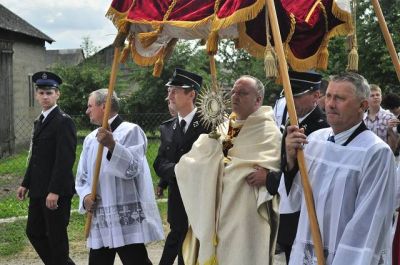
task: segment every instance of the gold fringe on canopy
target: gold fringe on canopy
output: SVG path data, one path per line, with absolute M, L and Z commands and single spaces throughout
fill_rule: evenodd
M 222 28 L 226 28 L 237 23 L 246 21 L 254 19 L 259 13 L 264 6 L 265 4 L 265 0 L 257 0 L 256 2 L 249 6 L 241 9 L 235 12 L 231 15 L 227 17 L 223 18 L 219 18 L 217 17 L 213 20 L 211 29 L 214 30 L 219 30 Z
M 332 9 L 331 11 L 334 16 L 340 20 L 344 22 L 344 23 L 336 27 L 344 28 L 339 31 L 341 32 L 332 36 L 332 37 L 341 34 L 339 33 L 352 34 L 354 29 L 352 19 L 352 14 L 345 11 L 339 8 L 339 7 L 334 0 L 332 3 Z
M 157 27 L 155 31 L 139 33 L 139 39 L 142 44 L 144 48 L 146 48 L 152 45 L 157 39 L 160 33 L 162 32 L 163 28 L 163 24 L 155 26 Z M 177 2 L 177 0 L 173 0 L 169 7 L 168 8 L 167 12 L 164 14 L 163 21 L 167 21 L 171 13 Z
M 290 22 L 291 20 L 290 26 L 290 30 L 286 39 L 284 43 L 283 43 L 285 51 L 285 55 L 287 56 L 288 51 L 290 48 L 289 44 L 292 38 L 295 31 L 296 21 L 295 17 L 293 13 L 290 13 Z
M 326 33 L 325 34 L 324 39 L 321 44 L 319 54 L 318 52 L 318 57 L 317 68 L 326 70 L 327 69 L 329 56 L 328 45 L 329 40 L 328 35 L 329 30 L 328 25 L 328 18 L 327 14 L 326 9 L 322 2 L 319 2 L 319 5 L 321 9 L 323 12 L 325 23 L 325 29 Z
M 212 31 L 209 35 L 208 41 L 207 39 L 206 49 L 209 55 L 214 55 L 217 53 L 218 49 L 218 42 L 219 40 L 218 31 Z
M 164 64 L 165 48 L 166 47 L 162 48 L 162 52 L 160 53 L 159 57 L 156 62 L 153 69 L 153 76 L 156 77 L 160 77 L 163 69 Z
M 126 63 L 126 61 L 129 55 L 131 47 L 130 49 L 130 45 L 128 45 L 125 47 L 124 48 L 122 52 L 119 60 L 122 64 Z

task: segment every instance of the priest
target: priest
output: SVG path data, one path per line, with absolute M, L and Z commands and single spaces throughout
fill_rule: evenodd
M 264 95 L 264 86 L 259 80 L 251 76 L 242 76 L 235 83 L 231 91 L 232 109 L 233 113 L 225 124 L 217 129 L 222 137 L 216 140 L 202 134 L 194 144 L 190 152 L 183 156 L 175 168 L 176 175 L 183 202 L 187 213 L 190 226 L 183 247 L 183 253 L 186 265 L 203 264 L 235 265 L 252 264 L 272 264 L 277 232 L 278 212 L 278 199 L 266 191 L 265 182 L 269 170 L 278 171 L 280 162 L 280 152 L 281 134 L 274 121 L 272 107 L 262 106 Z M 258 181 L 263 178 L 262 184 Z

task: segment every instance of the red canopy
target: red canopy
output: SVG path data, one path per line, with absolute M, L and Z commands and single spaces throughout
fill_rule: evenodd
M 107 14 L 120 31 L 130 31 L 130 49 L 134 61 L 140 65 L 153 65 L 157 59 L 164 57 L 169 45 L 175 44 L 174 39 L 207 39 L 209 43 L 222 38 L 236 39 L 238 47 L 246 49 L 253 56 L 263 58 L 266 44 L 265 0 L 125 0 L 114 0 Z M 350 0 L 280 0 L 275 0 L 276 10 L 287 59 L 292 68 L 299 71 L 303 71 L 315 68 L 326 69 L 328 56 L 327 46 L 330 38 L 336 35 L 345 35 L 352 31 L 350 8 Z M 213 49 L 211 45 L 207 47 L 209 51 Z

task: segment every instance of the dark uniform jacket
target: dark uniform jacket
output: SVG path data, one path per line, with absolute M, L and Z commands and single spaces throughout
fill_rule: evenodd
M 31 156 L 29 162 L 28 167 L 21 185 L 29 190 L 29 196 L 32 198 L 46 197 L 51 192 L 63 196 L 71 196 L 75 193 L 73 172 L 72 171 L 75 158 L 77 139 L 75 126 L 72 120 L 68 115 L 61 111 L 59 107 L 55 107 L 48 115 L 42 123 L 36 119 L 32 140 L 32 145 Z
M 182 155 L 186 154 L 191 148 L 193 144 L 201 134 L 210 132 L 202 126 L 198 113 L 196 113 L 193 118 L 185 134 L 182 133 L 180 129 L 178 117 L 175 117 L 162 123 L 160 127 L 161 137 L 161 141 L 157 156 L 153 165 L 157 174 L 162 180 L 164 184 L 169 183 L 167 184 L 176 183 L 174 168 L 176 163 L 178 162 Z
M 292 245 L 296 235 L 299 216 L 299 212 L 288 214 L 280 214 L 280 222 L 278 234 L 278 243 L 283 244 L 288 244 Z M 307 136 L 313 132 L 320 129 L 325 128 L 329 126 L 326 120 L 326 116 L 318 105 L 299 125 L 300 128 L 304 128 L 304 132 Z M 281 152 L 282 156 L 282 168 L 286 168 L 286 159 L 285 138 L 287 133 L 285 128 L 282 139 L 282 148 Z M 287 190 L 289 193 L 289 183 L 286 183 L 286 177 L 285 179 L 285 186 L 287 186 Z

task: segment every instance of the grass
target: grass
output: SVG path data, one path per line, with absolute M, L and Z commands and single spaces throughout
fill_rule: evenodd
M 28 152 L 26 151 L 8 158 L 0 160 L 0 188 L 8 187 L 11 191 L 0 197 L 0 219 L 5 218 L 26 216 L 28 211 L 28 199 L 22 202 L 16 199 L 14 191 L 21 181 L 26 169 L 26 160 Z M 29 243 L 25 233 L 26 220 L 22 219 L 9 223 L 0 223 L 0 257 L 5 257 L 15 255 L 21 252 L 27 247 Z M 85 245 L 83 232 L 84 228 L 85 216 L 75 212 L 71 214 L 70 224 L 68 230 L 71 248 L 77 245 L 79 249 L 86 249 L 81 246 Z M 148 142 L 147 160 L 151 171 L 153 185 L 156 186 L 159 179 L 156 175 L 152 166 L 158 150 L 159 140 L 150 138 Z M 158 206 L 164 224 L 166 222 L 167 208 L 167 203 L 159 201 Z M 75 175 L 83 144 L 79 144 L 77 147 L 75 164 L 73 170 Z M 79 201 L 77 196 L 73 196 L 71 209 L 77 209 Z M 90 132 L 88 131 L 79 131 L 78 134 L 81 139 Z
M 19 176 L 23 175 L 26 169 L 26 160 L 27 162 L 28 151 L 24 151 L 20 153 L 1 160 L 0 163 L 0 175 L 6 175 Z M 0 185 L 4 184 L 0 182 Z
M 15 255 L 19 253 L 23 250 L 28 246 L 29 242 L 25 234 L 26 220 L 19 220 L 9 223 L 4 223 L 0 224 L 0 257 L 5 257 Z M 71 215 L 70 222 L 68 228 L 68 233 L 71 251 L 85 251 L 85 240 L 84 233 L 85 215 L 80 214 L 74 211 Z M 167 206 L 167 202 L 159 202 L 158 206 L 164 224 L 166 222 Z
M 7 256 L 15 254 L 23 250 L 28 243 L 28 239 L 26 238 L 25 231 L 26 220 L 20 220 L 10 223 L 6 223 L 0 224 L 0 256 Z

